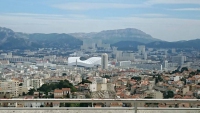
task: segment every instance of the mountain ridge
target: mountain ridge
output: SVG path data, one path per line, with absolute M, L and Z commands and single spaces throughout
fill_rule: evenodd
M 112 44 L 120 41 L 136 41 L 140 42 L 147 43 L 155 41 L 159 41 L 159 39 L 154 38 L 150 35 L 138 29 L 134 28 L 127 28 L 123 29 L 119 29 L 109 30 L 104 30 L 99 32 L 83 33 L 71 33 L 69 34 L 79 39 L 83 39 L 81 40 L 87 39 L 91 39 L 96 40 L 100 39 L 104 42 Z
M 70 48 L 72 49 L 80 47 L 82 45 L 82 41 L 70 35 L 66 34 L 60 34 L 56 33 L 48 34 L 38 33 L 28 34 L 19 32 L 15 32 L 12 30 L 4 27 L 0 27 L 0 48 L 3 49 L 28 49 L 45 48 Z
M 119 50 L 136 50 L 138 45 L 144 45 L 149 48 L 155 48 L 159 49 L 160 48 L 165 49 L 169 48 L 167 49 L 176 48 L 189 48 L 200 49 L 199 42 L 200 44 L 200 39 L 191 39 L 193 40 L 181 41 L 170 42 L 166 41 L 157 41 L 145 44 L 145 43 L 138 42 L 134 41 L 121 41 L 111 45 L 117 47 L 118 47 Z
M 80 34 L 79 38 L 74 38 L 76 37 L 69 35 L 71 34 L 60 33 L 62 34 L 56 33 L 45 34 L 43 33 L 34 33 L 30 34 L 26 33 L 16 32 L 8 28 L 2 27 L 0 27 L 0 48 L 3 49 L 25 49 L 46 48 L 54 48 L 79 49 L 83 42 L 80 38 L 81 37 L 89 36 L 86 38 L 99 40 L 100 39 L 107 43 L 111 43 L 111 46 L 115 46 L 119 48 L 119 49 L 128 50 L 132 50 L 138 47 L 136 46 L 139 45 L 145 45 L 146 47 L 155 48 L 191 48 L 200 49 L 199 42 L 200 44 L 200 39 L 197 39 L 172 42 L 164 41 L 157 39 L 155 39 L 149 35 L 140 30 L 133 28 L 122 29 L 112 30 L 106 30 L 99 32 L 84 33 Z M 85 35 L 86 36 L 81 36 L 81 35 Z

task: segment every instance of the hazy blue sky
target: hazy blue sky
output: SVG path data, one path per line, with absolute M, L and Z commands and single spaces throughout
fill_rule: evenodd
M 95 32 L 103 30 L 114 29 L 132 28 L 136 28 L 141 30 L 151 35 L 156 38 L 169 41 L 186 40 L 200 38 L 200 0 L 1 0 L 0 7 L 0 26 L 10 28 L 17 32 L 34 33 L 61 33 L 84 32 Z

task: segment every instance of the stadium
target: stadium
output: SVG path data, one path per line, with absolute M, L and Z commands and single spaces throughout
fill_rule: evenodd
M 68 65 L 71 66 L 76 66 L 77 65 L 79 67 L 92 67 L 96 66 L 101 65 L 101 57 L 92 57 L 88 58 L 84 57 L 69 57 L 68 60 Z

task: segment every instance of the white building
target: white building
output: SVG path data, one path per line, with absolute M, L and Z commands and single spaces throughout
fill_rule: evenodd
M 165 60 L 163 65 L 165 69 L 168 69 L 168 62 L 169 61 Z
M 94 79 L 93 83 L 99 83 L 103 84 L 107 83 L 107 79 L 106 78 L 98 77 L 94 77 Z
M 125 61 L 130 60 L 131 61 L 135 60 L 134 53 L 123 52 L 121 51 L 116 51 L 116 59 L 119 61 Z
M 31 84 L 30 82 L 31 86 L 36 89 L 41 87 L 43 84 L 42 79 L 31 79 L 31 82 L 30 80 Z
M 138 53 L 140 54 L 144 54 L 145 52 L 145 46 L 144 45 L 140 45 L 136 48 L 138 48 Z
M 90 84 L 90 91 L 93 92 L 97 91 L 101 91 L 105 90 L 114 91 L 114 84 L 110 83 L 101 83 L 103 84 L 99 83 L 98 84 L 96 83 L 92 83 L 94 84 Z
M 174 63 L 178 63 L 179 65 L 183 65 L 186 60 L 186 56 L 172 56 L 172 62 Z
M 101 57 L 91 57 L 85 60 L 81 60 L 80 58 L 82 57 L 69 57 L 68 60 L 68 65 L 70 66 L 74 66 L 78 65 L 76 66 L 87 67 L 93 67 L 99 65 L 101 65 Z
M 123 67 L 127 67 L 131 65 L 131 61 L 120 61 L 119 64 L 119 66 Z
M 180 80 L 180 76 L 174 76 L 173 80 L 174 78 L 174 81 L 179 81 Z

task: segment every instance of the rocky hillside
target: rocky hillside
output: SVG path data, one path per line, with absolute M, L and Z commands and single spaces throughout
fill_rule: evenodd
M 144 43 L 148 43 L 156 41 L 158 41 L 158 39 L 156 39 L 140 30 L 133 28 L 128 28 L 124 29 L 110 30 L 107 30 L 99 32 L 93 33 L 95 32 L 91 33 L 71 33 L 70 35 L 74 36 L 75 37 L 84 40 L 82 39 L 87 39 L 100 40 L 98 39 L 104 40 L 102 41 L 108 43 L 112 44 L 120 41 L 135 41 Z
M 22 38 L 21 39 L 18 35 L 17 36 L 15 32 L 10 29 L 6 28 L 0 27 L 0 48 L 3 49 L 17 49 L 30 48 L 34 47 L 33 44 L 34 46 L 34 42 L 29 41 L 28 39 Z
M 49 34 L 37 34 L 39 33 L 30 34 L 15 32 L 10 29 L 6 28 L 0 27 L 0 48 L 3 49 L 28 49 L 45 48 L 71 48 L 69 49 L 79 48 L 81 44 L 82 46 L 82 41 L 78 39 L 73 37 L 73 36 L 66 34 L 59 34 L 55 33 Z

